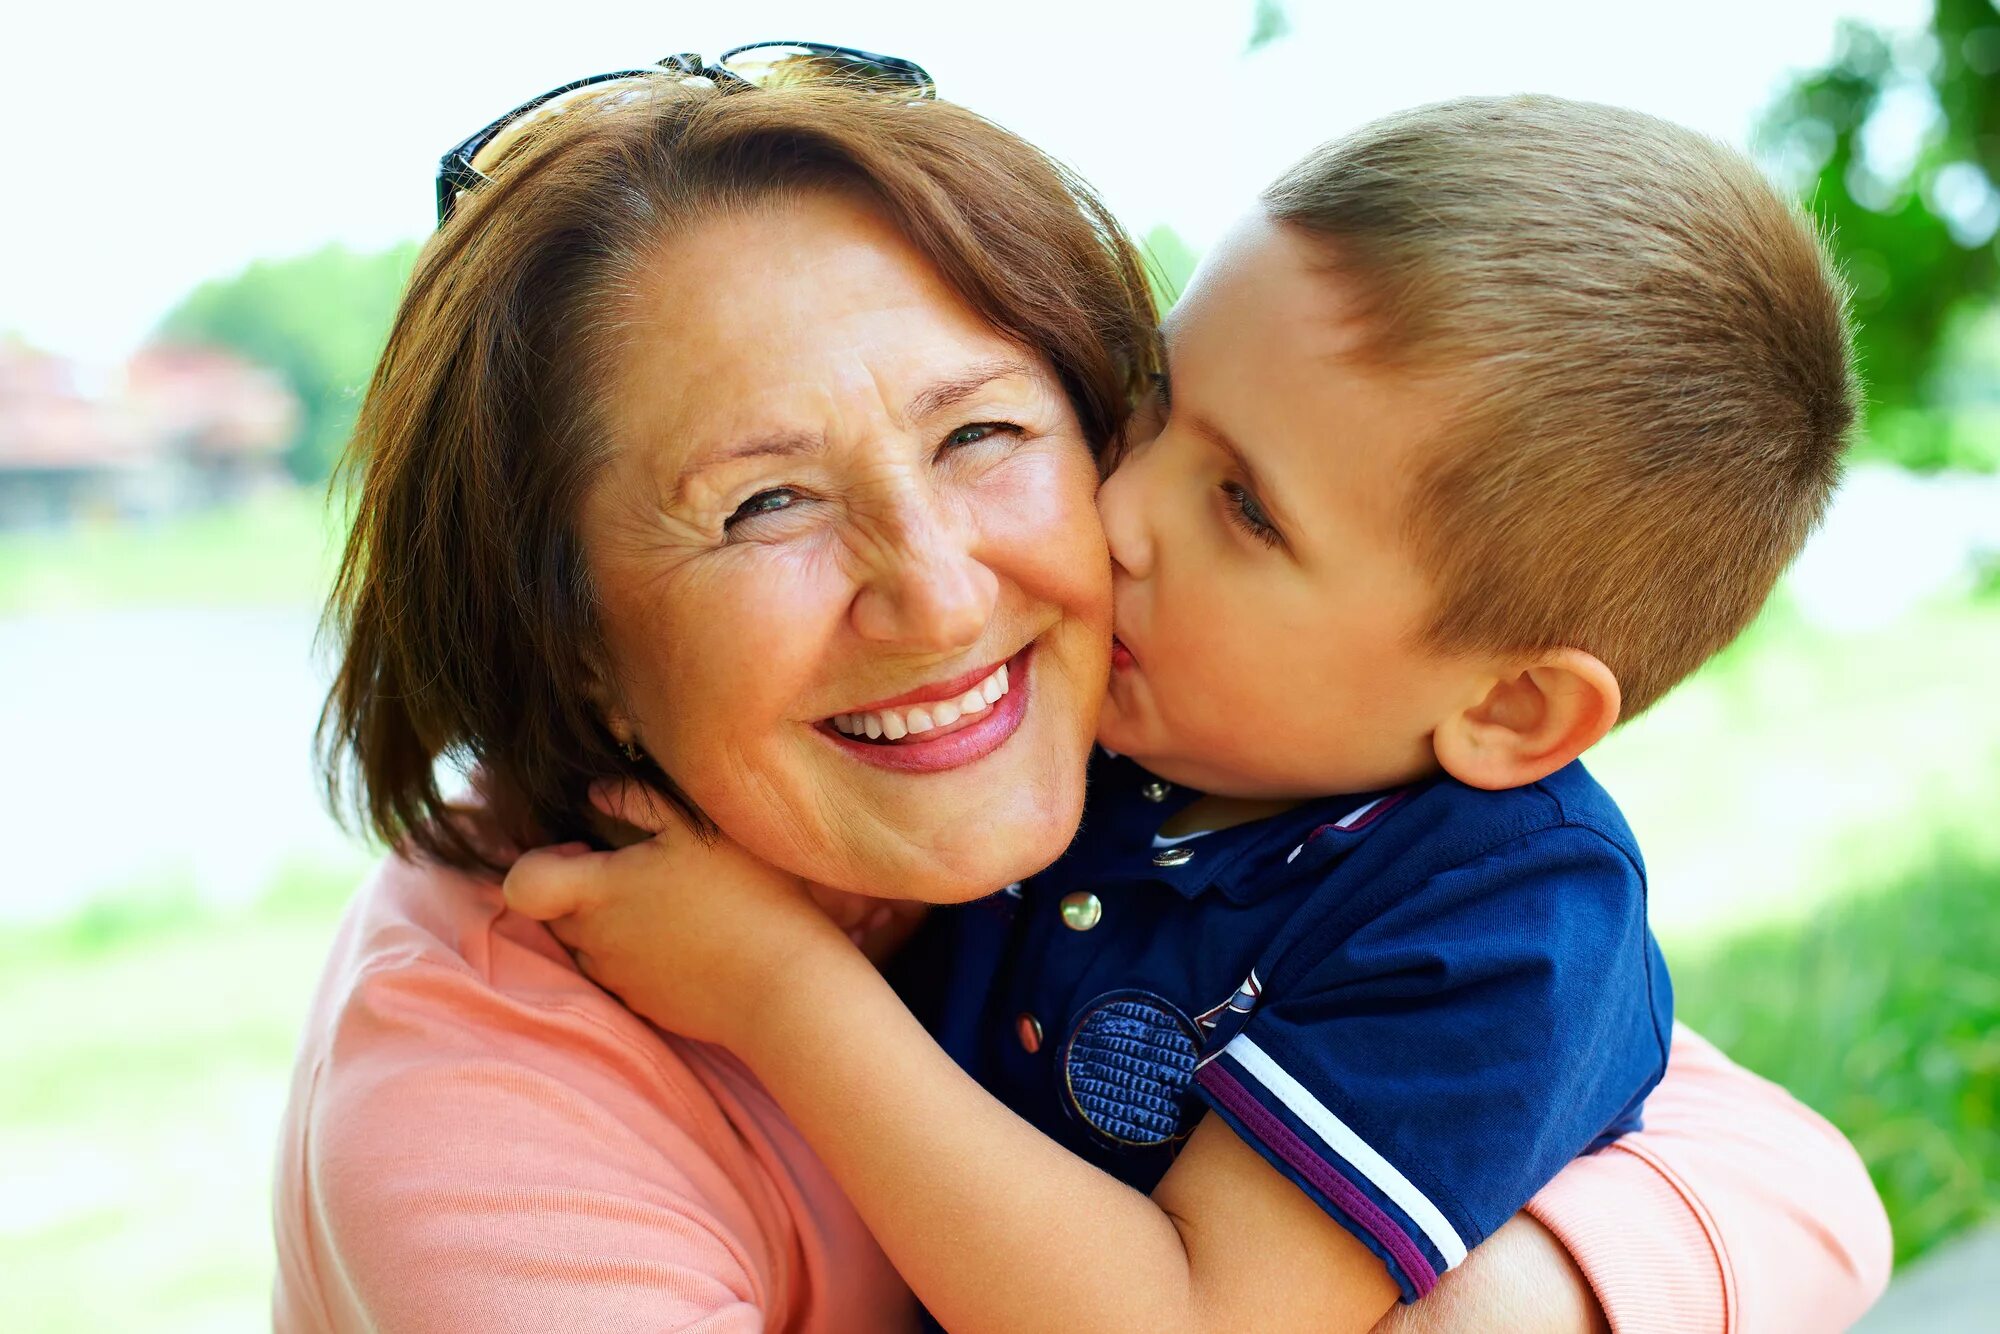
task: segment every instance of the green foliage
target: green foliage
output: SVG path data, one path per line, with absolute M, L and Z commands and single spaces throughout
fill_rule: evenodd
M 1252 31 L 1245 47 L 1246 54 L 1287 36 L 1293 31 L 1289 16 L 1280 0 L 1255 0 Z
M 2000 976 L 1994 965 L 2000 954 L 2000 852 L 1947 845 L 1931 861 L 1875 894 L 1836 905 L 1802 926 L 1761 931 L 1694 958 L 1673 961 L 1679 1015 L 1739 1061 L 1785 1086 L 1843 1130 L 1860 1152 L 1889 1211 L 1900 1265 L 1947 1237 L 2000 1214 Z
M 358 253 L 336 245 L 293 259 L 255 262 L 238 275 L 202 284 L 166 317 L 158 333 L 164 340 L 219 345 L 280 373 L 300 396 L 304 410 L 300 433 L 287 454 L 288 468 L 302 480 L 325 478 L 351 432 L 361 395 L 381 348 L 419 247 L 410 242 L 379 253 Z
M 1894 36 L 1859 22 L 1842 23 L 1831 63 L 1795 80 L 1768 111 L 1760 136 L 1762 147 L 1801 190 L 1829 232 L 1853 287 L 1859 357 L 1874 413 L 1860 452 L 1922 470 L 2000 467 L 2000 451 L 1991 439 L 1951 432 L 1944 409 L 1957 396 L 1939 374 L 1941 361 L 1968 314 L 1989 304 L 2000 285 L 1994 238 L 2000 215 L 2000 16 L 1987 0 L 1938 0 L 1928 33 Z
M 1154 298 L 1157 311 L 1163 316 L 1175 303 L 1197 265 L 1199 256 L 1171 226 L 1159 224 L 1146 233 L 1141 244 L 1147 261 L 1146 273 Z

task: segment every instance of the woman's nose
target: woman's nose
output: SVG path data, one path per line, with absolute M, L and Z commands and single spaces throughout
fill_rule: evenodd
M 970 531 L 935 514 L 908 515 L 877 543 L 852 608 L 853 627 L 865 639 L 923 650 L 946 651 L 970 647 L 980 639 L 993 615 L 999 592 L 997 575 L 976 556 Z
M 1142 454 L 1128 454 L 1126 458 L 1099 487 L 1097 505 L 1114 566 L 1130 578 L 1145 578 L 1149 572 L 1152 559 L 1152 538 L 1141 493 Z

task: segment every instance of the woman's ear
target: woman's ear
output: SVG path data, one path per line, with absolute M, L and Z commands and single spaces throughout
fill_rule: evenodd
M 1616 677 L 1601 660 L 1582 650 L 1557 648 L 1525 664 L 1512 664 L 1488 680 L 1486 693 L 1471 706 L 1447 718 L 1433 733 L 1433 747 L 1440 766 L 1450 775 L 1471 787 L 1496 790 L 1531 784 L 1570 763 L 1607 734 L 1618 720 L 1622 697 Z

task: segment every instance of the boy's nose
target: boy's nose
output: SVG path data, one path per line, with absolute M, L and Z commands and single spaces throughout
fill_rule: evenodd
M 1152 536 L 1145 519 L 1145 507 L 1140 498 L 1140 464 L 1130 456 L 1098 489 L 1097 504 L 1112 558 L 1120 572 L 1134 578 L 1145 578 L 1150 571 L 1152 560 Z

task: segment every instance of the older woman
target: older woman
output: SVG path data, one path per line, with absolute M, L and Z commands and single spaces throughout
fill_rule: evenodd
M 398 850 L 348 913 L 302 1042 L 278 1169 L 276 1322 L 285 1329 L 881 1330 L 910 1322 L 910 1299 L 823 1169 L 756 1083 L 725 1053 L 654 1030 L 589 983 L 542 926 L 505 912 L 493 872 L 523 843 L 619 836 L 591 813 L 593 782 L 644 779 L 760 857 L 840 892 L 910 884 L 938 903 L 983 895 L 1050 863 L 1073 835 L 1109 643 L 1108 566 L 1092 503 L 1097 454 L 1116 437 L 1153 358 L 1150 303 L 1130 249 L 1089 191 L 1019 140 L 948 103 L 838 84 L 758 88 L 686 64 L 536 119 L 425 252 L 370 391 L 359 433 L 362 500 L 334 603 L 346 650 L 327 720 L 373 828 Z M 1511 1329 L 1811 1327 L 1850 1320 L 1883 1281 L 1886 1233 L 1852 1153 L 1817 1119 L 1684 1036 L 1643 1132 L 1574 1167 L 1405 1322 Z M 1005 718 L 915 767 L 835 741 L 833 719 L 929 683 L 1005 668 Z M 454 806 L 439 787 L 440 760 L 477 765 L 480 800 Z M 812 513 L 813 541 L 764 541 Z

